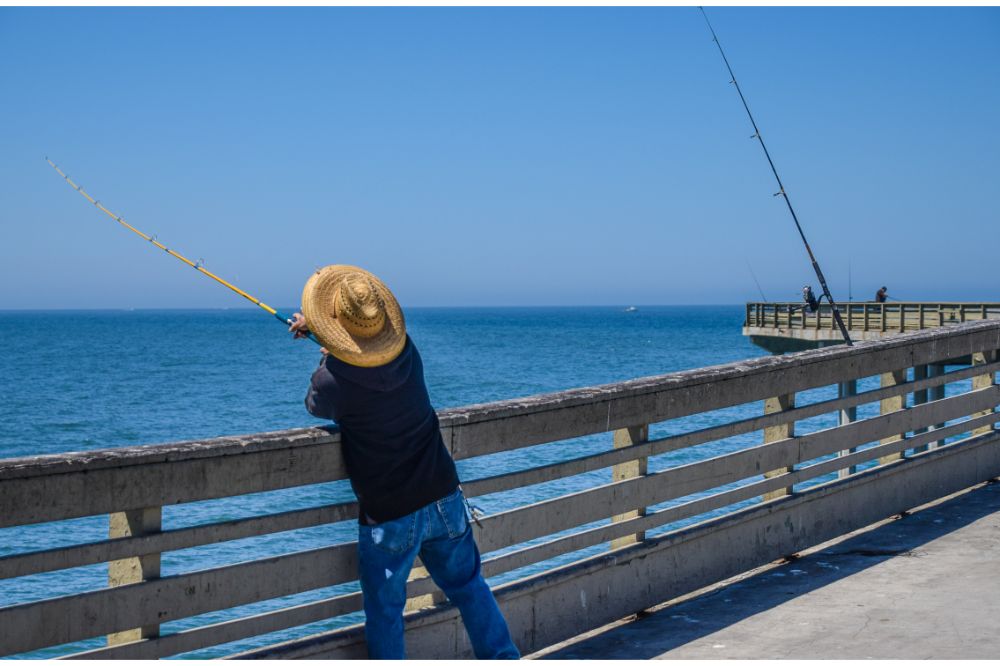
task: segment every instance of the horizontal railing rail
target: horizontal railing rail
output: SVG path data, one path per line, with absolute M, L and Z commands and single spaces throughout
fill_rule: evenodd
M 851 302 L 837 304 L 842 319 L 849 330 L 869 332 L 894 333 L 961 324 L 966 322 L 994 319 L 1000 320 L 1000 303 L 992 302 L 961 303 L 955 302 Z M 811 311 L 804 302 L 748 302 L 746 306 L 744 327 L 751 328 L 836 330 L 831 305 L 821 303 L 816 311 Z
M 444 440 L 458 461 L 512 451 L 519 468 L 462 480 L 467 497 L 505 493 L 510 507 L 483 516 L 476 528 L 486 576 L 508 574 L 558 558 L 587 558 L 594 547 L 625 549 L 648 541 L 648 530 L 692 530 L 685 522 L 709 520 L 718 511 L 735 511 L 748 502 L 774 502 L 794 495 L 801 484 L 840 484 L 874 469 L 919 460 L 926 452 L 944 453 L 995 436 L 1000 392 L 994 377 L 1000 369 L 1000 322 L 984 321 L 779 357 L 770 357 L 439 412 Z M 302 429 L 199 441 L 0 460 L 0 539 L 28 538 L 25 526 L 103 515 L 111 516 L 110 538 L 41 550 L 13 542 L 19 552 L 0 558 L 0 581 L 108 562 L 108 587 L 69 595 L 53 589 L 41 599 L 18 603 L 0 599 L 0 655 L 20 654 L 108 635 L 108 645 L 75 653 L 90 658 L 152 658 L 181 654 L 354 613 L 361 608 L 360 592 L 348 591 L 321 599 L 161 634 L 164 623 L 356 581 L 356 542 L 350 541 L 254 559 L 252 545 L 244 562 L 161 575 L 160 554 L 354 520 L 357 503 L 345 501 L 244 517 L 173 529 L 161 529 L 162 509 L 343 480 L 346 476 L 336 427 Z M 520 500 L 523 489 L 585 475 L 578 488 L 537 501 Z M 412 610 L 438 603 L 431 580 L 419 572 L 408 588 Z M 531 463 L 531 447 L 559 442 L 566 452 L 550 463 Z M 861 382 L 868 387 L 832 398 L 814 391 Z M 573 448 L 569 439 L 605 436 L 601 450 Z M 968 357 L 973 365 L 945 371 L 945 361 Z M 878 412 L 857 419 L 858 407 Z

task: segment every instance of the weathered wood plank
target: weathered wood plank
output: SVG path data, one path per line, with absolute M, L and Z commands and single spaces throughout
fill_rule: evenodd
M 0 557 L 0 579 L 4 579 L 50 571 L 94 564 L 113 560 L 165 552 L 273 533 L 317 526 L 357 518 L 357 502 L 346 502 L 318 507 L 219 522 L 167 531 L 154 534 L 101 541 L 4 557 Z
M 171 576 L 125 586 L 60 597 L 53 599 L 0 608 L 0 656 L 71 642 L 157 622 L 164 623 L 181 618 L 333 585 L 355 579 L 357 570 L 356 542 L 338 545 L 190 573 Z
M 358 592 L 241 618 L 194 628 L 152 639 L 77 653 L 68 656 L 69 659 L 156 659 L 185 653 L 204 648 L 302 625 L 361 610 L 362 606 L 361 592 Z
M 237 436 L 226 436 L 209 439 L 145 445 L 4 459 L 0 459 L 0 481 L 4 480 L 81 471 L 169 462 L 176 462 L 223 456 L 265 452 L 297 446 L 339 443 L 339 430 L 334 426 L 329 427 L 294 429 Z
M 99 466 L 93 470 L 84 465 L 79 471 L 0 480 L 0 527 L 51 521 L 208 499 L 224 497 L 330 481 L 346 477 L 339 445 L 320 444 L 308 446 L 296 446 L 238 454 L 131 465 L 120 467 Z
M 330 598 L 195 628 L 163 636 L 157 639 L 78 653 L 66 657 L 76 659 L 156 659 L 188 652 L 207 647 L 306 624 L 361 610 L 362 606 L 362 593 L 354 592 Z M 437 590 L 431 578 L 426 577 L 409 582 L 407 587 L 408 597 L 420 597 Z M 492 571 L 484 561 L 485 576 L 491 576 L 506 570 L 497 568 Z

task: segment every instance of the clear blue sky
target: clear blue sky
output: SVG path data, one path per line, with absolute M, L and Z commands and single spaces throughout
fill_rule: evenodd
M 491 305 L 733 303 L 758 298 L 748 259 L 770 300 L 795 298 L 803 283 L 817 283 L 758 146 L 698 10 L 692 8 L 204 9 L 0 9 L 0 248 L 0 308 L 244 306 L 245 302 L 138 239 L 87 204 L 43 162 L 47 154 L 107 205 L 158 238 L 274 305 L 294 305 L 312 268 L 329 263 L 356 263 L 380 274 L 406 305 Z M 997 254 L 1000 159 L 1000 9 L 714 8 L 709 11 L 836 297 L 847 299 L 848 265 L 852 265 L 854 299 L 867 299 L 884 282 L 895 296 L 914 299 L 1000 300 Z

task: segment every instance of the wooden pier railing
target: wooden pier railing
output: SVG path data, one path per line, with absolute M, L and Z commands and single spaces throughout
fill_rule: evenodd
M 838 303 L 842 318 L 849 331 L 895 333 L 933 328 L 989 319 L 1000 320 L 1000 303 L 951 303 L 911 302 L 867 303 Z M 746 304 L 745 327 L 760 329 L 811 329 L 836 331 L 831 306 L 823 302 L 816 312 L 810 312 L 803 302 L 785 303 L 751 302 Z
M 463 479 L 468 497 L 504 492 L 527 498 L 526 488 L 589 473 L 598 475 L 590 487 L 486 515 L 476 529 L 487 577 L 583 551 L 579 558 L 502 584 L 495 589 L 518 645 L 525 654 L 1000 474 L 999 414 L 1000 322 L 984 321 L 868 342 L 742 362 L 440 412 L 444 438 L 457 460 L 520 450 L 522 467 L 504 474 Z M 0 540 L 29 533 L 19 527 L 101 514 L 110 516 L 109 539 L 0 557 L 0 580 L 108 562 L 108 587 L 72 595 L 50 588 L 24 604 L 0 599 L 0 655 L 13 655 L 107 635 L 107 645 L 74 655 L 92 658 L 152 658 L 181 654 L 359 611 L 360 592 L 351 592 L 168 633 L 160 626 L 173 621 L 356 580 L 356 544 L 348 540 L 315 549 L 257 558 L 247 545 L 245 562 L 161 575 L 161 553 L 355 519 L 355 503 L 343 502 L 269 513 L 176 529 L 162 529 L 162 507 L 323 483 L 346 478 L 336 430 L 304 429 L 210 440 L 0 460 Z M 410 581 L 413 610 L 406 617 L 410 657 L 453 658 L 471 655 L 457 611 L 427 595 L 435 588 L 427 577 Z M 273 646 L 262 640 L 250 657 L 364 657 L 363 631 L 353 625 Z M 538 464 L 530 447 L 596 434 L 603 438 L 603 450 Z M 832 397 L 825 390 L 867 378 L 879 386 Z M 944 360 L 970 356 L 974 365 L 945 371 Z M 750 405 L 757 415 L 732 414 L 741 405 Z

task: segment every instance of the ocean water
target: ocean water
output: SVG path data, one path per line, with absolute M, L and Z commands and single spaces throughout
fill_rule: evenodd
M 304 411 L 303 396 L 319 355 L 312 342 L 291 340 L 274 320 L 256 309 L 233 310 L 0 312 L 0 458 L 159 443 L 322 424 Z M 422 354 L 431 399 L 438 408 L 479 403 L 719 364 L 763 355 L 741 335 L 743 306 L 645 307 L 627 314 L 622 307 L 556 308 L 414 308 L 406 311 L 408 330 Z M 166 553 L 161 563 L 164 576 L 351 541 L 356 537 L 353 521 Z M 346 480 L 255 495 L 165 507 L 163 527 L 170 529 L 352 499 Z M 464 481 L 608 449 L 610 434 L 603 434 L 458 462 Z M 107 536 L 108 517 L 97 517 L 0 530 L 0 556 L 97 540 Z M 0 581 L 0 606 L 106 587 L 106 564 Z M 610 470 L 599 471 L 473 500 L 488 514 L 610 482 Z M 353 583 L 166 623 L 163 634 L 314 600 L 358 589 Z M 214 657 L 361 621 L 356 614 L 190 653 L 186 657 Z M 651 472 L 760 443 L 759 432 L 649 459 Z M 652 438 L 761 414 L 762 404 L 753 403 L 653 426 Z M 602 550 L 598 546 L 490 579 L 496 584 Z M 102 637 L 31 653 L 46 658 L 103 645 Z M 835 425 L 835 416 L 827 415 L 801 423 L 800 432 Z M 804 393 L 800 400 L 808 402 L 835 397 L 833 386 Z M 862 406 L 859 419 L 873 414 L 877 405 Z M 873 378 L 858 388 L 875 388 Z

